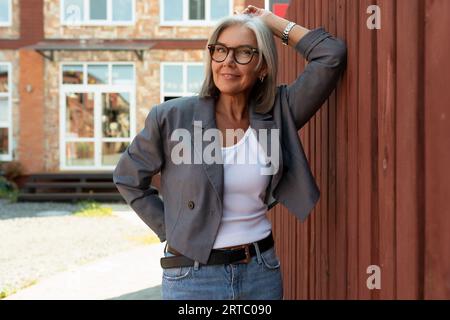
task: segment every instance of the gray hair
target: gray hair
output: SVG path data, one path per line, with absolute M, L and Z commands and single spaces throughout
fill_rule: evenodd
M 259 54 L 259 61 L 255 71 L 259 71 L 265 61 L 267 68 L 267 75 L 263 82 L 256 81 L 251 93 L 252 99 L 255 99 L 255 107 L 257 112 L 265 113 L 271 110 L 275 101 L 277 73 L 277 52 L 272 32 L 258 17 L 242 14 L 224 18 L 218 22 L 208 41 L 208 44 L 215 44 L 222 31 L 231 26 L 238 25 L 244 26 L 253 31 L 256 37 Z M 202 97 L 212 97 L 217 98 L 220 93 L 214 82 L 212 73 L 210 53 L 205 55 L 205 78 L 199 96 Z

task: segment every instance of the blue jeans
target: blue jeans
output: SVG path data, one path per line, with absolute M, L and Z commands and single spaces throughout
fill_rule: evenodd
M 277 256 L 274 247 L 264 252 L 260 253 L 256 243 L 256 254 L 248 264 L 199 265 L 187 267 L 182 267 L 163 269 L 162 286 L 162 298 L 166 300 L 281 300 L 283 297 L 283 287 L 280 266 L 280 262 Z M 165 251 L 164 256 L 172 256 L 172 254 Z

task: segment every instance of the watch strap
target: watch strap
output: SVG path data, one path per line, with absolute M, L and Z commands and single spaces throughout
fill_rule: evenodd
M 288 45 L 289 35 L 289 34 L 292 29 L 296 24 L 293 22 L 289 22 L 284 30 L 282 34 L 282 39 L 281 37 L 282 42 L 284 45 Z

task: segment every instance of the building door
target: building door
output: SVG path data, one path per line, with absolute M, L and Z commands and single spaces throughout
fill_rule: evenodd
M 127 83 L 117 84 L 100 84 L 94 80 L 88 80 L 87 84 L 63 84 L 61 88 L 60 137 L 60 170 L 113 170 L 119 159 L 135 134 L 135 89 L 134 84 Z M 88 69 L 84 69 L 90 78 Z M 105 82 L 109 81 L 106 75 Z

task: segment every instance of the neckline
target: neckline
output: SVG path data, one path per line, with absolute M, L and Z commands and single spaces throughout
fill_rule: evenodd
M 244 135 L 237 143 L 230 146 L 225 147 L 221 147 L 222 151 L 224 151 L 236 148 L 244 142 L 251 131 L 251 127 L 249 126 L 246 131 Z

